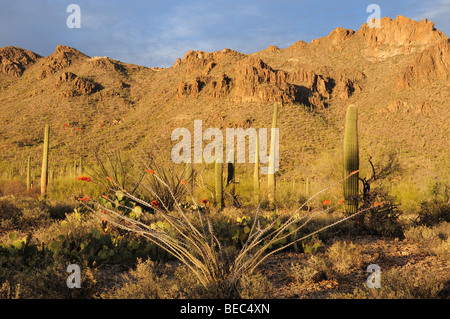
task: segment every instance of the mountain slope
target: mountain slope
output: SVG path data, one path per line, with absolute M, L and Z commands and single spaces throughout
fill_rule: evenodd
M 338 176 L 345 108 L 351 103 L 358 105 L 362 160 L 371 154 L 378 162 L 389 153 L 398 153 L 405 174 L 419 181 L 429 178 L 442 178 L 442 172 L 450 172 L 449 153 L 450 122 L 449 39 L 429 21 L 415 21 L 400 16 L 395 19 L 383 18 L 380 29 L 369 29 L 365 23 L 358 31 L 337 28 L 327 36 L 307 43 L 300 41 L 285 49 L 270 46 L 265 50 L 251 54 L 244 54 L 228 49 L 215 52 L 189 51 L 168 69 L 148 68 L 121 62 L 105 57 L 89 57 L 73 48 L 59 45 L 49 57 L 43 57 L 26 50 L 10 47 L 0 49 L 0 145 L 4 161 L 23 160 L 30 154 L 39 162 L 44 123 L 49 122 L 52 127 L 52 159 L 58 167 L 72 162 L 88 146 L 94 147 L 105 142 L 112 149 L 128 150 L 160 148 L 165 155 L 175 143 L 170 140 L 172 130 L 183 126 L 193 131 L 193 119 L 203 120 L 203 127 L 270 127 L 273 102 L 281 103 L 279 119 L 280 135 L 281 175 L 300 177 L 333 177 Z M 72 128 L 81 128 L 83 132 L 68 130 L 64 123 Z M 89 135 L 89 140 L 82 139 L 81 135 Z

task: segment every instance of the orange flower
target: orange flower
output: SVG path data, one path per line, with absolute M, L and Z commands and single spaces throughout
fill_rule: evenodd
M 64 124 L 64 126 L 68 128 L 69 126 L 69 124 Z
M 185 185 L 186 185 L 187 182 L 183 180 L 181 180 L 181 183 Z
M 331 204 L 331 201 L 330 200 L 326 200 L 323 202 L 323 206 L 324 204 L 325 206 Z
M 76 179 L 80 181 L 90 182 L 91 178 L 92 177 L 81 176 Z
M 113 178 L 112 178 L 108 176 L 107 175 L 107 179 L 113 182 L 114 181 Z
M 153 200 L 152 202 L 151 200 L 151 205 L 157 208 L 158 208 L 160 204 L 159 201 L 155 200 Z
M 382 202 L 378 202 L 374 204 L 374 207 L 380 206 L 384 203 Z
M 77 131 L 82 131 L 82 129 L 80 128 L 76 128 Z
M 108 199 L 109 199 L 109 196 L 107 195 L 102 195 L 103 198 Z
M 205 206 L 208 202 L 208 200 L 206 199 L 201 199 L 201 201 Z
M 151 174 L 154 174 L 154 171 L 150 169 L 146 169 L 146 173 L 147 172 Z
M 339 204 L 341 204 L 345 202 L 345 199 L 341 199 L 338 203 Z
M 85 195 L 85 197 L 79 198 L 77 198 L 81 201 L 88 202 L 90 200 L 90 196 L 89 195 Z

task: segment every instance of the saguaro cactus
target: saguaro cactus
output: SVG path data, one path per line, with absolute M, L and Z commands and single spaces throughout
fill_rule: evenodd
M 26 183 L 27 188 L 27 192 L 29 192 L 31 188 L 31 156 L 28 156 L 27 163 L 27 168 L 26 172 L 27 176 Z
M 43 159 L 42 163 L 41 180 L 41 196 L 45 196 L 47 195 L 48 173 L 48 164 L 49 144 L 49 140 L 50 128 L 48 124 L 46 124 L 44 134 L 44 138 Z
M 223 164 L 217 160 L 215 162 L 215 202 L 216 206 L 220 211 L 223 207 Z
M 344 189 L 345 209 L 347 213 L 352 214 L 356 213 L 358 209 L 358 191 L 359 175 L 357 171 L 359 171 L 359 158 L 358 135 L 357 123 L 358 117 L 356 105 L 351 105 L 347 108 L 344 138 L 344 177 L 353 174 L 344 181 Z
M 270 153 L 269 158 L 268 181 L 268 191 L 267 189 L 268 194 L 269 206 L 273 208 L 275 201 L 276 184 L 275 169 L 275 148 L 276 138 L 274 132 L 272 130 L 271 139 Z M 278 103 L 275 103 L 274 108 L 272 126 L 273 130 L 277 127 L 278 108 Z
M 256 144 L 255 159 L 254 174 L 253 178 L 254 188 L 254 195 L 257 203 L 259 203 L 260 199 L 260 176 L 259 157 L 259 137 L 257 134 L 256 139 Z

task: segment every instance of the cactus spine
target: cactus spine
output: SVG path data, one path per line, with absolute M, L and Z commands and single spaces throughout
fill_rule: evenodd
M 359 159 L 358 136 L 357 122 L 358 118 L 357 109 L 356 105 L 351 105 L 347 108 L 344 138 L 344 177 L 350 176 L 344 181 L 344 189 L 345 209 L 348 214 L 353 214 L 357 212 L 358 208 L 358 192 L 359 174 L 355 173 L 349 176 L 352 173 L 359 170 Z
M 257 203 L 259 203 L 260 199 L 260 176 L 259 157 L 259 137 L 257 134 L 256 139 L 256 148 L 255 157 L 254 176 L 253 175 L 254 183 L 254 195 Z
M 31 188 L 31 156 L 28 156 L 27 163 L 27 168 L 26 172 L 27 176 L 26 183 L 27 188 L 27 192 L 29 192 Z
M 268 178 L 268 188 L 267 192 L 268 192 L 269 207 L 273 208 L 275 201 L 276 184 L 275 169 L 275 147 L 276 139 L 274 130 L 272 130 L 271 135 L 271 142 L 269 159 Z M 275 129 L 277 127 L 278 107 L 278 103 L 275 103 L 274 108 L 272 125 L 272 129 Z
M 215 202 L 216 206 L 220 211 L 223 207 L 223 167 L 222 163 L 217 160 L 215 162 Z
M 48 124 L 46 124 L 44 134 L 44 138 L 43 159 L 42 163 L 41 180 L 41 196 L 45 196 L 47 195 L 48 173 L 48 162 L 49 144 L 49 140 L 50 128 Z

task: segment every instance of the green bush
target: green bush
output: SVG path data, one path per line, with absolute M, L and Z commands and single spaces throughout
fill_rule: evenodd
M 419 212 L 415 222 L 418 225 L 432 226 L 438 224 L 442 222 L 450 222 L 450 201 L 441 200 L 437 199 L 432 199 L 434 200 L 426 201 L 421 203 Z

